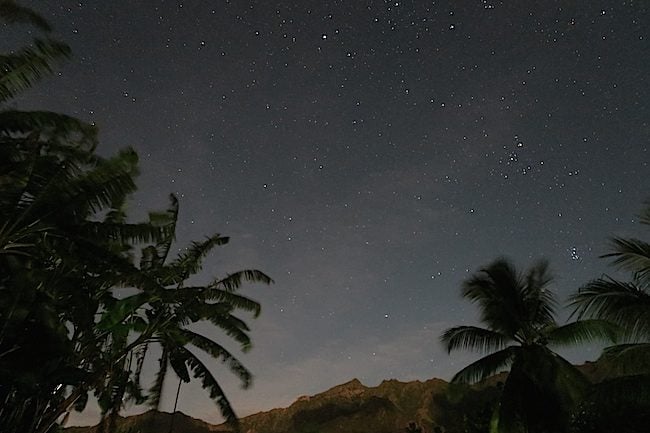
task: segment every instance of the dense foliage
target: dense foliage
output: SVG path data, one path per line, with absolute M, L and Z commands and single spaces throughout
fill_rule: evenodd
M 66 115 L 42 111 L 27 112 L 7 109 L 5 103 L 52 70 L 55 61 L 69 56 L 69 47 L 47 37 L 50 28 L 40 16 L 12 1 L 1 0 L 0 17 L 7 23 L 30 23 L 46 35 L 25 48 L 0 56 L 0 274 L 0 430 L 4 433 L 48 433 L 72 410 L 83 410 L 91 392 L 97 396 L 104 417 L 101 428 L 110 431 L 116 415 L 127 402 L 158 404 L 168 366 L 186 383 L 192 373 L 214 399 L 226 420 L 236 425 L 235 413 L 210 369 L 188 348 L 189 344 L 226 364 L 248 387 L 252 374 L 219 343 L 190 329 L 191 324 L 207 320 L 246 349 L 250 347 L 247 324 L 234 314 L 238 309 L 259 315 L 260 305 L 236 292 L 244 281 L 270 283 L 270 278 L 258 270 L 245 270 L 217 278 L 204 287 L 185 287 L 185 280 L 200 270 L 202 260 L 214 247 L 228 243 L 228 238 L 217 234 L 189 246 L 175 260 L 167 260 L 176 228 L 178 201 L 173 197 L 168 211 L 150 213 L 148 221 L 130 223 L 124 210 L 129 195 L 135 191 L 138 157 L 133 149 L 125 149 L 109 159 L 96 155 L 97 133 L 95 127 Z M 162 346 L 158 377 L 149 392 L 145 392 L 139 378 L 151 345 Z

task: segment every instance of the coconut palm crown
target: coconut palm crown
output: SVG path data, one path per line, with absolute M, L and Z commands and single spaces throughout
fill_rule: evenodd
M 463 348 L 488 354 L 484 357 L 462 369 L 453 377 L 452 382 L 463 383 L 476 383 L 502 370 L 511 369 L 505 384 L 496 421 L 497 431 L 501 432 L 554 430 L 567 424 L 570 410 L 576 404 L 587 385 L 585 377 L 569 363 L 547 347 L 569 346 L 598 339 L 614 340 L 616 336 L 616 328 L 607 322 L 596 320 L 578 321 L 560 326 L 555 319 L 557 304 L 555 296 L 549 288 L 552 280 L 547 261 L 539 261 L 524 273 L 519 273 L 508 259 L 500 258 L 469 277 L 462 286 L 462 296 L 480 307 L 480 319 L 487 327 L 459 326 L 446 330 L 440 339 L 449 352 Z

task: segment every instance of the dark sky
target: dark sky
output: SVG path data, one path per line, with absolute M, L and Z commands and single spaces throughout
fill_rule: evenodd
M 355 377 L 370 386 L 386 379 L 447 378 L 475 358 L 474 354 L 446 354 L 437 340 L 445 327 L 476 322 L 476 308 L 459 298 L 459 284 L 469 273 L 505 254 L 523 268 L 543 257 L 548 258 L 557 277 L 555 288 L 562 301 L 583 283 L 609 270 L 604 259 L 609 235 L 643 235 L 634 218 L 649 195 L 650 65 L 648 2 L 642 1 L 186 1 L 142 1 L 26 2 L 52 21 L 59 37 L 71 45 L 75 55 L 59 72 L 16 101 L 21 108 L 52 109 L 95 122 L 101 129 L 100 154 L 111 155 L 123 146 L 133 146 L 141 156 L 142 173 L 130 213 L 142 218 L 147 210 L 165 208 L 169 192 L 178 194 L 181 204 L 179 247 L 216 231 L 231 236 L 231 242 L 207 261 L 202 279 L 253 266 L 270 274 L 276 282 L 272 287 L 248 287 L 244 292 L 264 304 L 261 318 L 252 321 L 254 349 L 240 357 L 256 376 L 254 388 L 242 392 L 229 372 L 216 369 L 239 415 L 290 404 L 299 395 L 312 394 Z M 179 410 L 215 422 L 219 412 L 198 386 L 183 386 Z M 598 347 L 563 352 L 574 362 L 597 358 Z M 171 377 L 164 409 L 171 410 L 176 379 Z M 78 419 L 92 419 L 92 409 Z

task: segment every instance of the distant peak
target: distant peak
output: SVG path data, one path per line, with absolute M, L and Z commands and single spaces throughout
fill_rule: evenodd
M 331 389 L 337 389 L 356 390 L 365 390 L 366 388 L 361 382 L 358 378 L 354 378 L 353 379 L 340 385 L 336 386 Z
M 334 387 L 325 392 L 327 394 L 359 394 L 367 389 L 358 379 L 354 378 L 354 379 Z
M 352 387 L 365 387 L 358 378 L 354 378 L 353 379 L 341 385 L 341 386 Z
M 408 383 L 406 382 L 402 382 L 396 379 L 385 379 L 381 382 L 380 386 L 384 384 L 405 383 Z

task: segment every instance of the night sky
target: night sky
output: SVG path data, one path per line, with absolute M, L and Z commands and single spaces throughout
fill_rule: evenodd
M 100 154 L 111 155 L 124 146 L 134 146 L 141 158 L 140 188 L 130 205 L 130 214 L 141 220 L 149 210 L 166 208 L 171 191 L 181 199 L 178 247 L 218 231 L 232 238 L 208 260 L 198 282 L 244 268 L 260 268 L 276 280 L 273 286 L 246 286 L 244 293 L 263 303 L 262 317 L 249 320 L 255 347 L 239 359 L 256 375 L 253 388 L 243 392 L 229 371 L 215 368 L 238 414 L 242 415 L 287 405 L 300 395 L 313 394 L 355 377 L 374 387 L 384 379 L 423 380 L 433 377 L 447 379 L 477 356 L 463 351 L 447 356 L 438 337 L 449 326 L 476 323 L 477 309 L 460 298 L 460 282 L 480 267 L 505 254 L 523 269 L 544 256 L 550 260 L 561 301 L 588 280 L 611 270 L 599 256 L 607 252 L 610 235 L 647 236 L 634 218 L 650 195 L 650 59 L 648 2 L 642 1 L 187 1 L 78 1 L 20 2 L 41 12 L 55 27 L 57 37 L 70 44 L 75 56 L 55 74 L 14 102 L 22 109 L 49 109 L 76 116 L 100 126 Z M 198 384 L 183 386 L 178 410 L 214 422 L 219 421 L 218 410 Z M 597 358 L 600 346 L 560 352 L 576 363 Z M 171 375 L 163 409 L 171 411 L 177 379 Z M 97 410 L 91 407 L 75 421 L 94 422 Z M 27 28 L 13 25 L 2 31 L 24 32 Z

